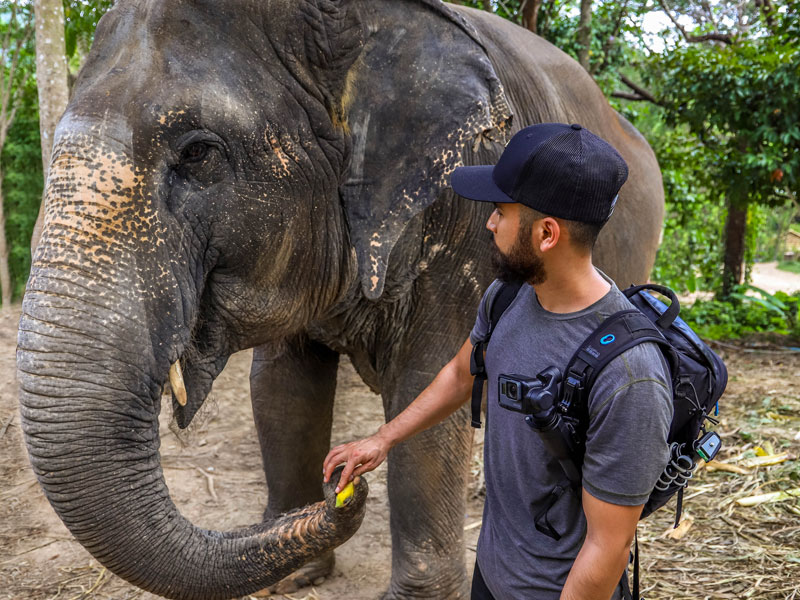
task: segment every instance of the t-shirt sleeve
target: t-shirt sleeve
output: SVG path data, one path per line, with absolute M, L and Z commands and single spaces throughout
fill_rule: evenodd
M 653 344 L 646 343 L 634 347 L 613 360 L 599 375 L 591 391 L 589 401 L 589 422 L 583 471 L 583 487 L 594 497 L 613 504 L 633 506 L 645 503 L 668 460 L 669 452 L 667 441 L 672 415 L 672 394 L 665 363 L 660 350 Z
M 499 285 L 499 281 L 495 280 L 490 285 L 484 293 L 479 305 L 475 323 L 470 334 L 470 340 L 473 345 L 480 341 L 485 339 L 489 329 L 488 308 L 486 305 L 496 293 Z

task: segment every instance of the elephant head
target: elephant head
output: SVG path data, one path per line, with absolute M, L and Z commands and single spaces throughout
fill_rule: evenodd
M 361 522 L 366 491 L 361 483 L 350 505 L 336 509 L 329 500 L 243 531 L 224 533 L 202 530 L 185 521 L 170 499 L 160 466 L 157 418 L 162 387 L 170 373 L 183 372 L 185 391 L 176 376 L 174 405 L 179 425 L 188 425 L 232 352 L 259 344 L 279 344 L 346 301 L 380 299 L 390 255 L 409 220 L 434 202 L 468 145 L 495 129 L 502 137 L 511 117 L 499 81 L 469 25 L 438 1 L 316 0 L 120 0 L 100 21 L 91 53 L 75 85 L 72 100 L 57 129 L 47 186 L 45 223 L 24 300 L 18 343 L 18 366 L 25 437 L 34 470 L 53 507 L 78 540 L 110 570 L 141 587 L 174 598 L 218 598 L 240 596 L 266 586 L 351 536 Z

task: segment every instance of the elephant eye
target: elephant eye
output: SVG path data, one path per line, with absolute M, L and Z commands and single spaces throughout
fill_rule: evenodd
M 181 155 L 182 162 L 189 163 L 195 163 L 203 160 L 208 152 L 209 146 L 202 142 L 194 142 L 185 147 Z

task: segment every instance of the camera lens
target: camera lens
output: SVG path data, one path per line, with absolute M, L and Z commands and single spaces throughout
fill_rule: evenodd
M 518 389 L 517 385 L 513 383 L 509 383 L 507 388 L 508 390 L 508 395 L 510 398 L 517 399 L 517 395 Z

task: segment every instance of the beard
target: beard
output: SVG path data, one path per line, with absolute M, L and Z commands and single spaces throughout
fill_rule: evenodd
M 520 228 L 516 240 L 507 255 L 501 252 L 494 241 L 492 245 L 491 259 L 496 278 L 506 283 L 525 282 L 531 285 L 542 284 L 546 279 L 546 273 L 542 259 L 531 246 L 530 241 L 532 226 Z

